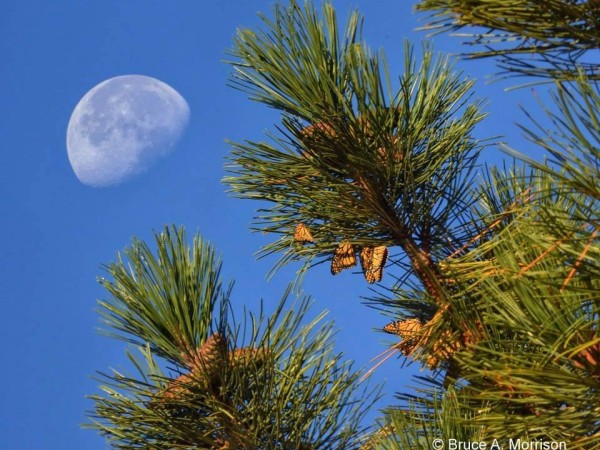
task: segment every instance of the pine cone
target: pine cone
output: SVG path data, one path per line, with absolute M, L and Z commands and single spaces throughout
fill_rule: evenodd
M 183 395 L 189 392 L 188 388 L 188 384 L 194 380 L 189 372 L 181 375 L 175 379 L 170 381 L 167 387 L 163 390 L 158 393 L 156 397 L 157 397 L 158 403 L 167 403 L 171 400 L 179 398 Z
M 214 384 L 218 379 L 221 367 L 221 360 L 226 351 L 226 341 L 220 334 L 216 333 L 208 338 L 193 354 L 184 355 L 184 358 L 189 367 L 190 371 L 170 381 L 165 389 L 158 392 L 156 396 L 157 400 L 150 403 L 154 405 L 162 403 L 167 403 L 171 400 L 175 400 L 190 392 L 190 388 L 193 384 L 200 385 L 205 389 Z
M 439 364 L 441 362 L 449 359 L 459 350 L 464 346 L 460 338 L 455 336 L 449 330 L 445 330 L 441 335 L 433 344 L 431 352 L 427 359 L 427 363 L 431 369 L 435 369 Z
M 246 347 L 236 349 L 232 352 L 229 353 L 229 357 L 231 365 L 238 364 L 246 366 L 252 364 L 256 367 L 260 367 L 264 364 L 266 357 L 267 353 L 264 348 Z
M 212 368 L 220 360 L 227 350 L 227 341 L 218 333 L 214 333 L 193 353 L 184 357 L 189 366 L 192 371 L 196 370 L 204 370 Z
M 318 141 L 323 139 L 323 137 L 334 138 L 336 137 L 336 133 L 332 126 L 322 122 L 321 122 L 303 128 L 300 132 L 300 136 L 306 144 L 312 143 L 313 144 Z
M 219 378 L 222 367 L 223 358 L 227 352 L 227 341 L 218 333 L 213 333 L 197 350 L 190 362 L 190 369 L 194 377 L 207 383 L 207 385 L 212 385 Z

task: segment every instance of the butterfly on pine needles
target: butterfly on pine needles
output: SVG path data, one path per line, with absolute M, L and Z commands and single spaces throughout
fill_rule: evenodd
M 383 327 L 383 331 L 389 334 L 397 335 L 403 340 L 389 348 L 375 357 L 370 361 L 375 361 L 379 360 L 375 365 L 364 374 L 361 380 L 368 378 L 376 369 L 393 356 L 398 353 L 409 356 L 415 351 L 419 343 L 420 333 L 423 327 L 423 323 L 418 318 L 414 317 L 392 322 Z
M 331 272 L 333 276 L 339 273 L 344 269 L 352 267 L 356 265 L 356 257 L 354 247 L 351 243 L 341 243 L 336 250 L 332 260 L 331 267 Z
M 422 322 L 417 318 L 408 318 L 408 319 L 397 321 L 392 322 L 388 324 L 383 327 L 383 331 L 387 333 L 399 336 L 403 338 L 407 338 L 414 337 L 415 333 L 419 332 L 422 327 Z
M 302 243 L 311 243 L 315 242 L 313 237 L 310 231 L 306 225 L 302 223 L 298 223 L 294 231 L 294 236 L 293 234 L 294 241 Z
M 449 359 L 465 345 L 465 340 L 473 338 L 471 333 L 467 330 L 459 335 L 455 335 L 452 331 L 447 329 L 442 331 L 433 338 L 431 334 L 431 329 L 423 332 L 424 324 L 417 318 L 409 318 L 404 320 L 392 322 L 383 327 L 383 331 L 387 333 L 396 335 L 402 338 L 402 341 L 393 347 L 397 349 L 406 356 L 416 355 L 417 357 L 427 346 L 427 352 L 425 361 L 429 369 L 436 369 L 440 363 Z M 419 346 L 422 350 L 417 350 Z M 432 321 L 436 321 L 435 317 Z
M 372 284 L 377 281 L 377 282 L 381 281 L 383 274 L 383 268 L 386 262 L 388 255 L 388 251 L 385 246 L 371 247 L 366 246 L 362 249 L 359 256 L 364 275 L 368 283 Z

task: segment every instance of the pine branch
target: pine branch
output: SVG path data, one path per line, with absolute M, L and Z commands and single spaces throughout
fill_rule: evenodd
M 506 151 L 539 170 L 550 174 L 574 191 L 585 195 L 585 200 L 581 202 L 578 215 L 582 219 L 596 226 L 600 225 L 597 203 L 600 199 L 600 188 L 597 181 L 600 175 L 600 87 L 581 76 L 577 82 L 569 86 L 557 82 L 556 92 L 551 95 L 556 111 L 551 110 L 540 102 L 541 109 L 554 125 L 552 130 L 545 128 L 530 114 L 526 113 L 531 122 L 531 126 L 521 125 L 526 137 L 531 142 L 550 155 L 548 162 L 538 162 L 509 147 L 505 147 Z
M 452 439 L 456 443 L 479 442 L 485 440 L 485 434 L 480 426 L 469 421 L 473 414 L 465 409 L 461 409 L 461 405 L 457 398 L 461 394 L 453 389 L 449 389 L 444 393 L 432 391 L 422 397 L 407 399 L 403 408 L 386 408 L 384 416 L 379 422 L 379 428 L 371 434 L 370 438 L 360 450 L 385 450 L 418 449 L 428 450 L 435 447 L 434 441 L 440 441 L 447 447 Z
M 165 227 L 163 231 L 155 235 L 157 251 L 156 256 L 148 245 L 136 239 L 131 247 L 124 252 L 130 263 L 126 265 L 123 261 L 123 256 L 119 253 L 118 261 L 104 267 L 113 280 L 100 277 L 99 281 L 112 297 L 108 300 L 99 301 L 99 310 L 108 335 L 139 345 L 151 344 L 154 352 L 176 364 L 183 364 L 208 337 L 213 318 L 213 312 L 220 299 L 228 296 L 231 288 L 223 289 L 220 275 L 221 263 L 211 246 L 197 237 L 190 250 L 183 229 Z
M 452 356 L 460 368 L 460 376 L 468 381 L 468 386 L 461 390 L 464 404 L 476 415 L 471 420 L 485 427 L 488 436 L 496 436 L 501 433 L 531 439 L 547 439 L 584 444 L 586 449 L 598 444 L 597 397 L 600 363 L 597 356 L 598 346 L 598 266 L 593 258 L 586 256 L 586 264 L 580 264 L 577 273 L 572 275 L 571 267 L 591 251 L 591 241 L 597 249 L 598 242 L 589 227 L 581 227 L 574 214 L 578 204 L 572 191 L 566 191 L 549 175 L 535 171 L 530 177 L 511 175 L 505 178 L 509 183 L 496 182 L 494 188 L 500 192 L 523 192 L 526 187 L 534 194 L 509 220 L 505 215 L 501 226 L 466 255 L 444 261 L 452 276 L 463 289 L 452 303 L 452 321 L 474 324 L 477 320 L 481 325 L 473 340 Z M 486 411 L 483 419 L 474 413 Z M 517 179 L 521 179 L 519 188 L 515 189 Z M 497 203 L 492 198 L 489 205 Z M 501 180 L 499 172 L 495 178 Z
M 534 1 L 520 0 L 503 1 L 459 0 L 421 0 L 415 8 L 419 11 L 430 11 L 432 22 L 421 29 L 432 30 L 436 33 L 459 30 L 466 27 L 476 27 L 476 32 L 459 34 L 470 39 L 467 44 L 473 46 L 483 46 L 486 50 L 469 52 L 466 57 L 473 58 L 498 57 L 502 75 L 531 76 L 560 80 L 576 80 L 582 72 L 590 79 L 600 80 L 598 65 L 593 59 L 594 51 L 600 48 L 600 4 L 595 0 L 584 1 L 564 0 L 538 0 Z
M 130 258 L 107 266 L 116 280 L 101 280 L 113 296 L 113 300 L 101 302 L 103 310 L 110 308 L 109 323 L 117 338 L 140 343 L 141 358 L 130 355 L 136 373 L 131 375 L 114 370 L 99 376 L 103 393 L 94 395 L 95 410 L 89 413 L 93 428 L 101 432 L 114 448 L 153 448 L 160 449 L 195 448 L 220 449 L 232 448 L 249 450 L 287 448 L 310 449 L 346 449 L 357 445 L 362 429 L 361 420 L 376 397 L 376 392 L 358 385 L 358 373 L 333 350 L 333 325 L 323 321 L 324 313 L 308 323 L 305 319 L 311 300 L 304 296 L 289 306 L 290 287 L 271 316 L 249 314 L 238 324 L 225 313 L 231 309 L 229 293 L 220 291 L 220 263 L 214 256 L 214 250 L 198 236 L 194 237 L 193 248 L 188 247 L 183 229 L 168 228 L 156 236 L 156 251 L 138 241 L 124 253 Z M 204 336 L 186 334 L 186 330 L 207 330 Z M 197 298 L 185 295 L 193 292 L 208 295 Z M 167 336 L 185 337 L 168 341 Z
M 317 122 L 343 112 L 351 107 L 348 96 L 348 83 L 345 56 L 360 38 L 362 21 L 356 13 L 351 13 L 346 28 L 342 34 L 338 30 L 335 11 L 329 3 L 323 6 L 322 21 L 310 2 L 301 7 L 296 0 L 292 0 L 287 8 L 277 3 L 274 7 L 272 20 L 261 14 L 261 18 L 267 27 L 278 32 L 257 32 L 246 29 L 240 30 L 234 40 L 235 46 L 229 53 L 235 59 L 231 63 L 235 70 L 231 80 L 232 86 L 247 92 L 253 99 L 311 122 Z
M 241 31 L 231 54 L 236 57 L 234 83 L 251 94 L 252 98 L 281 110 L 283 114 L 281 133 L 271 136 L 273 143 L 257 142 L 234 143 L 224 182 L 230 185 L 232 193 L 238 197 L 266 200 L 275 204 L 271 209 L 262 209 L 255 223 L 257 231 L 280 234 L 282 238 L 262 249 L 262 254 L 283 253 L 277 267 L 296 259 L 315 264 L 331 259 L 342 242 L 349 242 L 357 252 L 368 247 L 400 247 L 413 262 L 413 269 L 423 282 L 429 295 L 442 304 L 444 295 L 432 250 L 446 246 L 447 239 L 455 240 L 453 229 L 473 201 L 466 193 L 476 156 L 482 146 L 469 136 L 473 128 L 484 116 L 478 110 L 478 102 L 469 103 L 472 81 L 461 79 L 446 58 L 435 60 L 429 47 L 418 67 L 411 48 L 407 44 L 405 70 L 396 93 L 392 91 L 383 54 L 372 55 L 357 39 L 359 17 L 353 13 L 346 39 L 335 45 L 333 36 L 339 35 L 329 4 L 324 7 L 321 24 L 316 21 L 317 14 L 308 2 L 303 10 L 293 2 L 285 12 L 277 5 L 272 22 L 265 19 L 265 32 Z M 311 230 L 313 241 L 303 244 L 292 239 L 299 223 Z M 295 58 L 284 58 L 284 51 Z M 298 64 L 307 69 L 300 72 Z

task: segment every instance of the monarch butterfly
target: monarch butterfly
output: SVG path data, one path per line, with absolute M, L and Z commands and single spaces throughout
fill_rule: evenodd
M 307 226 L 302 223 L 298 223 L 295 229 L 293 239 L 297 242 L 303 243 L 314 242 L 314 239 L 310 231 Z
M 380 246 L 376 247 L 363 247 L 360 253 L 360 260 L 364 275 L 368 283 L 372 284 L 377 281 L 381 281 L 383 273 L 383 268 L 387 259 L 388 251 L 385 246 Z
M 422 322 L 417 318 L 412 318 L 392 322 L 383 327 L 383 331 L 387 333 L 396 335 L 402 338 L 402 342 L 398 343 L 393 347 L 406 356 L 410 355 L 415 349 L 418 343 L 417 335 L 421 330 L 423 326 Z
M 398 352 L 406 356 L 413 354 L 419 344 L 419 336 L 416 335 L 423 329 L 423 324 L 418 318 L 415 317 L 392 322 L 383 327 L 383 331 L 387 333 L 396 335 L 402 338 L 402 341 L 394 345 L 379 355 L 373 360 L 380 359 L 380 361 L 376 364 L 370 370 L 366 372 L 362 379 L 364 380 L 388 359 Z
M 421 329 L 422 325 L 421 321 L 417 318 L 411 318 L 403 320 L 391 322 L 383 327 L 383 331 L 389 334 L 397 335 L 403 338 L 411 337 Z
M 331 272 L 333 276 L 339 273 L 344 269 L 352 267 L 356 265 L 356 257 L 354 247 L 351 243 L 341 243 L 336 250 L 332 260 L 331 267 Z

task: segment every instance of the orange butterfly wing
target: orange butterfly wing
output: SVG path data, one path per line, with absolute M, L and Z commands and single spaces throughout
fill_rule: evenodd
M 363 271 L 363 273 L 368 283 L 372 284 L 377 281 L 381 281 L 383 274 L 383 268 L 387 260 L 388 254 L 388 249 L 384 246 L 379 246 L 377 247 L 365 247 L 361 250 L 360 257 L 361 264 Z
M 357 262 L 354 247 L 352 244 L 346 243 L 341 243 L 336 250 L 332 260 L 331 267 L 331 272 L 334 276 L 339 273 L 344 269 L 349 268 L 355 266 Z
M 296 242 L 305 243 L 310 243 L 315 241 L 310 231 L 306 225 L 302 223 L 298 223 L 295 229 L 293 237 Z

